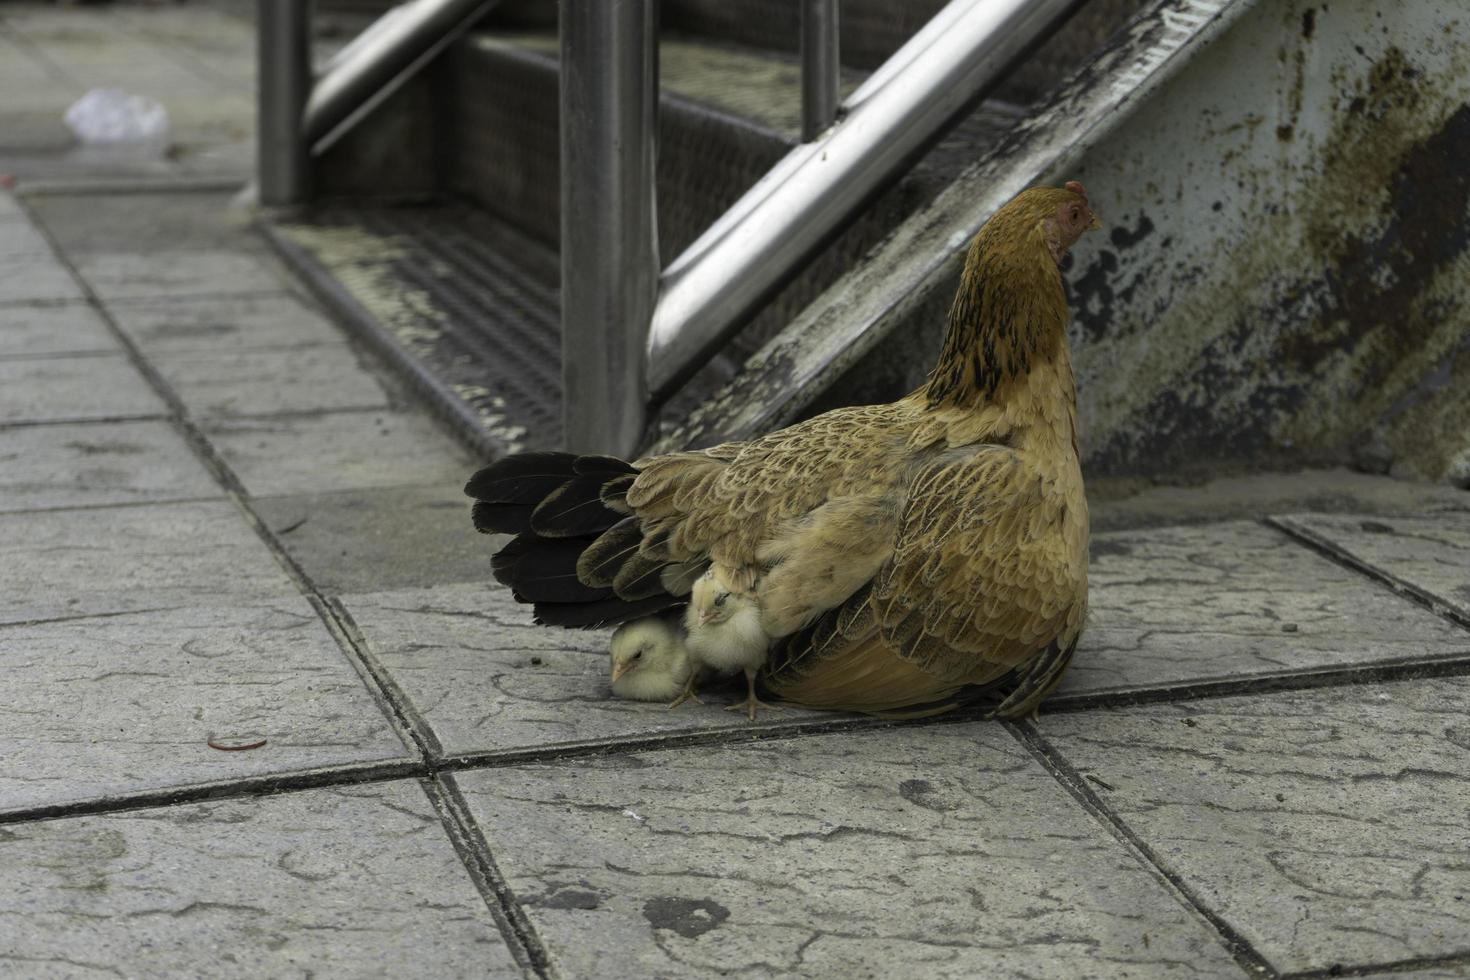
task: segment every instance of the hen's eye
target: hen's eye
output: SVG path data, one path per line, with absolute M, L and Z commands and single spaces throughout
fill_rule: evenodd
M 715 607 L 723 607 L 730 594 L 726 593 L 722 593 L 715 598 L 714 603 Z

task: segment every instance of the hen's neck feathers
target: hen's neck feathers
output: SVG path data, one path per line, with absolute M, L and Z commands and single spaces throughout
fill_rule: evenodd
M 1059 269 L 1050 253 L 1040 224 L 1022 228 L 991 221 L 970 249 L 950 315 L 947 335 L 938 362 L 920 393 L 929 409 L 976 409 L 1020 396 L 1075 400 L 1064 335 L 1068 312 Z M 1033 370 L 1037 381 L 1052 385 L 1052 392 L 1036 391 L 1031 383 Z

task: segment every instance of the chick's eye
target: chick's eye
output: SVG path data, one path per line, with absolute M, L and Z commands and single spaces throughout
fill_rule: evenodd
M 643 656 L 644 650 L 640 649 L 633 653 L 632 660 L 639 660 Z
M 724 593 L 717 596 L 714 601 L 714 605 L 717 607 L 723 607 L 730 594 Z

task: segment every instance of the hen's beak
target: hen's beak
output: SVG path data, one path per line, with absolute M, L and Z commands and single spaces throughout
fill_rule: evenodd
M 612 666 L 611 677 L 612 682 L 615 682 L 629 670 L 631 666 L 631 661 L 625 661 L 623 662 L 614 662 Z
M 1091 212 L 1091 220 L 1088 226 L 1088 230 L 1101 230 L 1103 227 L 1099 217 L 1096 212 Z

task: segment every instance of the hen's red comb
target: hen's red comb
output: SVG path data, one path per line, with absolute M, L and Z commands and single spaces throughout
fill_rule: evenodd
M 1083 197 L 1085 200 L 1088 196 L 1087 191 L 1079 181 L 1072 180 L 1065 183 L 1064 188 Z

